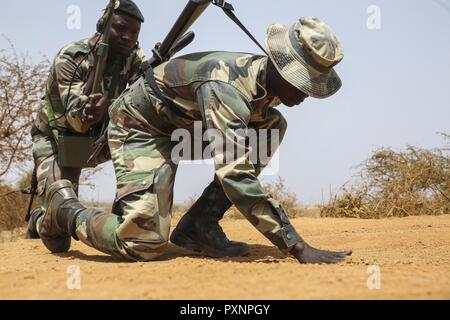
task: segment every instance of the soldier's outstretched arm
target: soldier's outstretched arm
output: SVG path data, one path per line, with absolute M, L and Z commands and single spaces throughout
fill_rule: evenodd
M 197 91 L 197 99 L 208 131 L 209 139 L 212 143 L 216 172 L 216 176 L 228 198 L 245 217 L 267 238 L 283 252 L 290 253 L 301 263 L 336 263 L 341 261 L 352 252 L 335 252 L 316 249 L 312 247 L 302 239 L 290 222 L 288 216 L 278 202 L 263 190 L 257 176 L 255 165 L 248 161 L 251 150 L 248 146 L 240 145 L 238 137 L 238 130 L 245 130 L 251 117 L 251 107 L 248 102 L 239 91 L 229 84 L 222 82 L 211 81 L 201 85 Z M 230 155 L 230 151 L 244 149 L 241 153 Z M 213 134 L 215 139 L 210 139 Z

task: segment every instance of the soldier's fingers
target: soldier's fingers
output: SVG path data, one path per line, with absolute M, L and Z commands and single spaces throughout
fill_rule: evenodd
M 89 104 L 90 105 L 86 105 L 85 110 L 86 111 L 84 111 L 86 115 L 91 115 L 97 113 L 99 110 L 98 106 Z
M 318 253 L 320 263 L 337 263 L 343 261 L 347 257 L 349 252 L 347 251 L 342 252 L 338 252 L 323 250 L 318 250 L 317 255 Z
M 96 101 L 100 100 L 103 96 L 103 94 L 99 93 L 95 93 L 97 94 L 93 94 L 89 95 L 89 99 L 91 99 L 95 101 Z
M 85 113 L 87 114 L 92 111 L 92 110 L 94 106 L 90 104 L 87 104 L 84 109 Z
M 319 250 L 322 252 L 329 254 L 338 255 L 347 256 L 352 254 L 352 251 L 351 250 L 337 251 L 323 250 Z
M 97 119 L 96 117 L 92 115 L 88 115 L 86 119 L 86 121 L 90 124 L 95 123 Z
M 317 259 L 317 264 L 332 264 L 338 262 L 338 259 L 334 257 L 325 254 L 321 254 Z
M 351 250 L 347 250 L 345 251 L 337 252 L 333 253 L 337 256 L 342 257 L 346 257 L 351 255 L 352 253 L 352 251 Z
M 343 261 L 345 258 L 345 256 L 339 256 L 331 255 L 327 255 L 325 259 L 327 262 L 328 263 L 337 263 Z

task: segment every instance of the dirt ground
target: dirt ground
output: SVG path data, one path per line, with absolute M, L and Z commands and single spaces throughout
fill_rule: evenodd
M 307 240 L 317 246 L 332 249 L 353 249 L 353 256 L 345 262 L 338 265 L 300 265 L 294 259 L 284 256 L 263 237 L 245 220 L 226 220 L 221 224 L 231 239 L 249 242 L 251 246 L 251 256 L 229 259 L 211 259 L 192 254 L 171 245 L 165 255 L 157 261 L 145 263 L 123 263 L 100 253 L 78 242 L 73 244 L 70 252 L 59 255 L 49 254 L 39 240 L 20 240 L 0 243 L 0 299 L 262 299 L 450 299 L 450 215 L 433 217 L 428 216 L 374 220 L 307 218 L 294 219 L 293 223 Z M 80 288 L 76 289 L 73 270 L 73 265 L 80 270 Z M 379 278 L 375 268 L 371 265 L 379 266 Z

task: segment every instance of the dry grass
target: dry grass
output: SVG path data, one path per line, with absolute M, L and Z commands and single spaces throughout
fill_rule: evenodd
M 48 76 L 49 62 L 44 56 L 42 62 L 35 64 L 28 54 L 22 54 L 18 53 L 12 43 L 7 39 L 10 48 L 0 49 L 0 177 L 4 177 L 11 171 L 22 174 L 23 172 L 22 168 L 27 168 L 23 165 L 32 161 L 32 156 L 31 149 L 32 145 L 30 133 L 34 116 L 41 102 L 41 97 Z
M 319 210 L 315 207 L 308 208 L 301 205 L 298 200 L 297 195 L 289 190 L 289 189 L 286 185 L 285 181 L 282 177 L 278 177 L 278 179 L 274 181 L 263 184 L 264 191 L 268 193 L 274 199 L 278 201 L 285 210 L 290 218 L 302 217 L 306 216 L 311 217 L 316 217 L 320 216 Z M 225 217 L 232 219 L 243 219 L 245 218 L 234 206 L 226 213 Z
M 13 230 L 17 230 L 26 225 L 25 217 L 29 202 L 31 196 L 22 194 L 20 191 L 28 186 L 31 178 L 31 174 L 29 174 L 19 182 L 17 188 L 4 184 L 0 184 L 0 231 Z M 34 206 L 37 202 L 37 197 L 35 197 Z
M 427 215 L 450 214 L 450 139 L 449 135 L 444 135 L 447 143 L 444 147 L 437 149 L 425 149 L 409 146 L 405 150 L 397 151 L 387 148 L 381 148 L 375 151 L 372 156 L 360 165 L 358 174 L 350 186 L 344 186 L 332 197 L 327 205 L 307 208 L 300 205 L 296 195 L 287 188 L 285 180 L 280 177 L 276 181 L 264 184 L 264 190 L 280 203 L 291 218 L 307 216 L 312 217 L 339 217 L 368 218 L 399 217 L 417 215 Z M 12 187 L 4 184 L 0 184 L 0 231 L 11 230 L 18 230 L 25 225 L 24 218 L 30 196 L 22 194 Z M 178 206 L 174 208 L 175 215 L 180 216 L 195 202 L 197 197 L 193 196 L 182 206 Z M 232 207 L 224 217 L 231 219 L 244 219 L 239 211 Z M 29 175 L 18 184 L 19 189 L 26 187 L 31 179 Z
M 450 213 L 450 167 L 449 144 L 450 140 L 448 135 L 444 135 L 447 143 L 444 147 L 435 149 L 424 149 L 411 146 L 407 146 L 406 150 L 396 151 L 389 148 L 381 148 L 375 151 L 370 158 L 360 165 L 358 175 L 349 187 L 344 186 L 337 194 L 333 196 L 328 204 L 321 207 L 321 216 L 332 217 L 377 218 L 396 216 L 400 217 L 416 215 L 437 215 Z
M 284 179 L 278 176 L 278 179 L 272 182 L 264 183 L 262 188 L 273 198 L 279 202 L 286 211 L 290 218 L 303 217 L 320 217 L 320 207 L 310 207 L 302 206 L 299 202 L 296 194 L 290 191 L 286 184 Z M 198 195 L 193 195 L 181 205 L 174 206 L 173 211 L 173 217 L 180 217 L 195 203 L 198 198 Z M 233 205 L 226 213 L 224 216 L 225 219 L 246 219 Z
M 29 196 L 21 193 L 14 190 L 9 186 L 4 185 L 0 185 L 0 232 L 18 230 L 26 224 L 24 220 L 28 206 Z

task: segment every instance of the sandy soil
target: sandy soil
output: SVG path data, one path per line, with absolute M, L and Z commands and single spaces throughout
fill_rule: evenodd
M 69 253 L 58 255 L 49 254 L 39 240 L 22 240 L 0 243 L 0 299 L 218 299 L 450 299 L 450 215 L 434 217 L 415 217 L 374 220 L 300 218 L 292 221 L 307 240 L 317 246 L 332 249 L 352 248 L 355 254 L 347 261 L 338 265 L 300 265 L 294 259 L 284 256 L 259 234 L 244 220 L 225 220 L 222 224 L 230 238 L 248 242 L 251 246 L 251 256 L 233 259 L 211 259 L 192 254 L 171 245 L 166 254 L 158 261 L 146 263 L 124 263 L 97 252 L 80 243 L 74 243 Z M 68 290 L 67 284 L 74 276 L 67 273 L 71 266 L 79 266 L 81 289 Z M 381 289 L 368 289 L 367 282 L 376 286 L 376 279 L 380 279 Z M 379 265 L 381 278 L 372 273 L 371 265 Z

